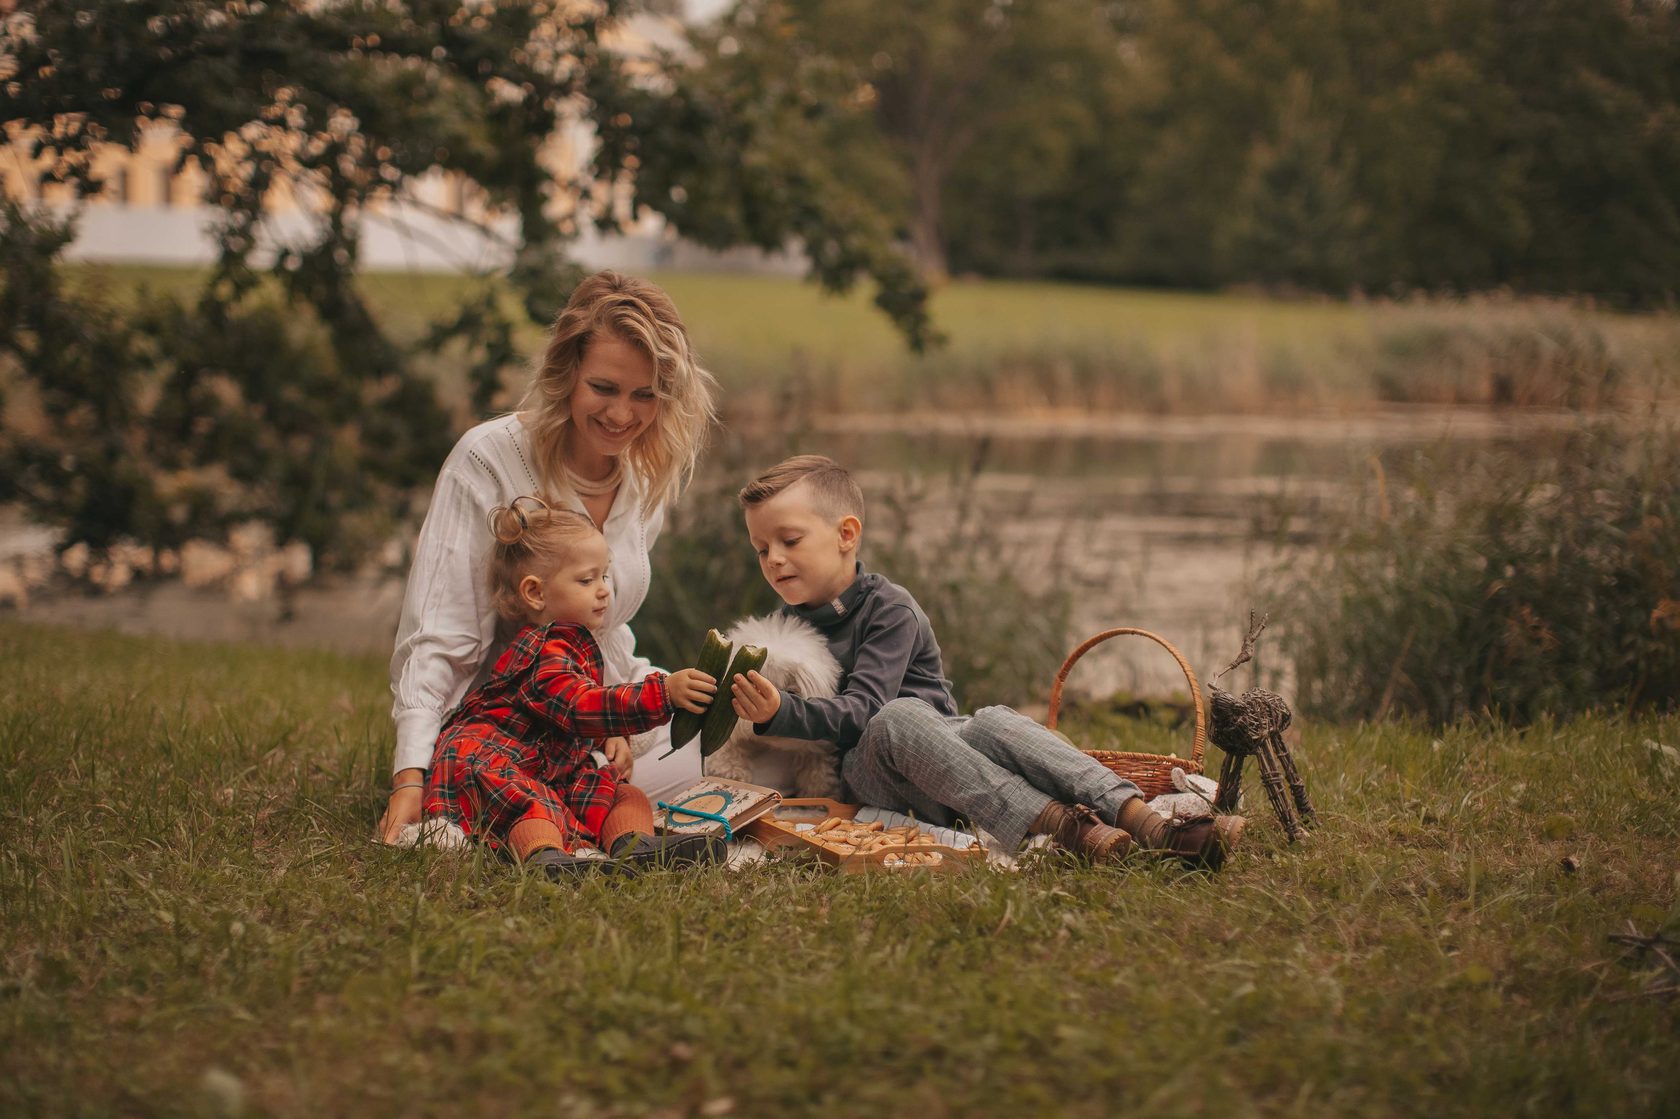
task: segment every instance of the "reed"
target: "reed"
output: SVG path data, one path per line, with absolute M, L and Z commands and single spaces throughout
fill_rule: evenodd
M 1680 509 L 1680 439 L 1669 425 L 1587 424 L 1559 442 L 1476 455 L 1444 445 L 1370 464 L 1359 499 L 1331 524 L 1326 548 L 1316 561 L 1277 569 L 1265 581 L 1281 626 L 1276 646 L 1289 650 L 1302 706 L 1332 718 L 1382 718 L 1401 713 L 1440 725 L 1489 711 L 1519 723 L 1599 709 L 1674 708 L 1680 701 Z

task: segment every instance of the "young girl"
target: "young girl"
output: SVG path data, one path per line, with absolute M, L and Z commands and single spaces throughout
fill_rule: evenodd
M 555 878 L 591 867 L 625 870 L 644 865 L 693 865 L 720 860 L 723 844 L 705 837 L 655 837 L 648 798 L 628 782 L 633 763 L 625 737 L 666 723 L 677 707 L 700 713 L 715 692 L 715 680 L 693 669 L 648 676 L 639 684 L 602 687 L 602 652 L 594 634 L 602 627 L 610 601 L 607 542 L 588 518 L 527 496 L 492 510 L 488 587 L 494 607 L 505 620 L 524 623 L 484 684 L 473 690 L 443 723 L 424 788 L 423 814 L 427 823 L 441 819 Z

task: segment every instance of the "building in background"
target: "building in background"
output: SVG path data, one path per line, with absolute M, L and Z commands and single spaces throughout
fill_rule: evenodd
M 108 144 L 96 152 L 93 168 L 105 186 L 101 194 L 78 201 L 69 186 L 45 180 L 46 159 L 31 160 L 16 136 L 0 144 L 0 190 L 13 200 L 79 211 L 76 240 L 63 255 L 70 260 L 191 266 L 213 261 L 216 245 L 207 232 L 221 212 L 203 199 L 208 177 L 194 164 L 175 170 L 181 137 L 173 126 L 161 122 L 147 129 L 137 149 Z M 410 182 L 401 197 L 368 206 L 363 213 L 361 263 L 366 270 L 483 271 L 506 265 L 517 237 L 517 218 L 490 213 L 477 186 L 461 174 L 434 172 Z M 801 273 L 803 260 L 793 252 L 770 256 L 747 248 L 717 253 L 680 241 L 657 214 L 626 216 L 623 232 L 602 234 L 584 224 L 570 250 L 583 265 L 639 271 L 706 268 Z M 622 23 L 613 47 L 632 56 L 679 43 L 683 19 L 675 15 L 639 14 Z M 264 235 L 281 243 L 306 236 L 313 216 L 309 200 L 280 183 L 267 198 Z M 570 121 L 556 132 L 543 156 L 559 178 L 586 168 L 594 135 L 586 122 Z M 704 0 L 688 5 L 690 18 L 707 14 Z M 14 0 L 0 0 L 0 13 L 11 10 Z

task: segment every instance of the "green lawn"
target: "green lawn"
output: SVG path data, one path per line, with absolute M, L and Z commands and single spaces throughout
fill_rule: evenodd
M 1390 404 L 1520 404 L 1579 408 L 1673 396 L 1680 383 L 1680 315 L 1614 315 L 1571 302 L 1495 298 L 1360 302 L 1273 299 L 1250 295 L 1175 293 L 1049 283 L 959 280 L 935 292 L 932 313 L 949 344 L 923 358 L 910 354 L 862 290 L 838 299 L 796 279 L 735 274 L 676 273 L 654 276 L 676 298 L 705 363 L 720 377 L 731 409 L 762 412 L 794 402 L 825 411 L 1092 409 L 1161 412 L 1259 412 Z M 379 273 L 366 276 L 366 290 L 393 334 L 415 338 L 472 281 L 439 275 Z M 190 293 L 199 273 L 165 268 L 75 268 L 81 281 L 97 278 L 119 292 L 141 283 L 163 292 Z M 439 379 L 456 387 L 455 364 L 434 362 Z M 525 381 L 522 371 L 509 377 L 510 401 Z M 521 340 L 533 352 L 541 343 L 534 327 Z
M 1671 1115 L 1680 1094 L 1680 1002 L 1643 994 L 1651 963 L 1625 959 L 1606 934 L 1675 920 L 1680 777 L 1645 740 L 1680 747 L 1680 719 L 1598 719 L 1528 729 L 1307 726 L 1300 754 L 1324 821 L 1310 841 L 1292 849 L 1263 814 L 1222 876 L 1064 866 L 936 878 L 833 878 L 791 866 L 556 887 L 479 858 L 385 850 L 368 843 L 390 743 L 381 663 L 255 648 L 181 645 L 0 624 L 0 1114 L 815 1116 Z

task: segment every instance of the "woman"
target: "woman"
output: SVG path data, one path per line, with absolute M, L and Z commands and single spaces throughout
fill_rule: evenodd
M 391 666 L 396 744 L 392 793 L 378 827 L 379 838 L 393 843 L 404 825 L 418 821 L 425 774 L 443 720 L 494 661 L 507 637 L 483 584 L 490 510 L 523 494 L 544 493 L 556 504 L 587 515 L 600 528 L 609 546 L 613 599 L 600 637 L 606 684 L 639 682 L 654 668 L 637 654 L 629 622 L 643 602 L 650 582 L 649 551 L 662 526 L 665 508 L 687 484 L 714 416 L 714 380 L 695 360 L 681 318 L 669 297 L 653 284 L 605 270 L 583 281 L 555 322 L 543 359 L 518 412 L 477 425 L 460 439 L 440 472 L 411 568 Z M 639 763 L 634 782 L 655 798 L 700 775 L 698 744 L 692 743 L 669 758 Z M 668 746 L 668 728 L 661 727 L 632 742 L 635 756 Z

